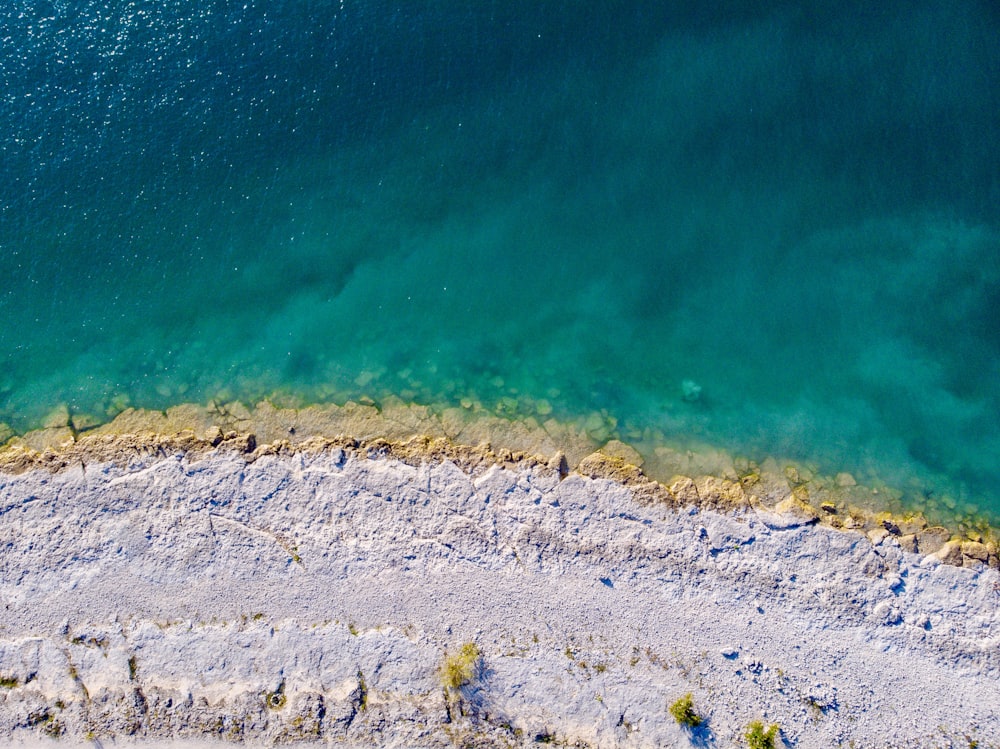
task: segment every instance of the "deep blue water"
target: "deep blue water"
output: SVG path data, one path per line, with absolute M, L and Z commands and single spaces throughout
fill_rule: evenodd
M 752 458 L 792 458 L 900 486 L 915 503 L 949 497 L 962 510 L 1000 516 L 1000 10 L 988 0 L 864 3 L 434 2 L 10 1 L 0 11 L 0 420 L 21 431 L 38 425 L 56 405 L 107 419 L 127 405 L 161 408 L 183 401 L 280 396 L 304 403 L 393 394 L 430 405 L 475 400 L 506 415 L 544 411 L 569 420 L 600 413 L 629 442 L 715 445 Z

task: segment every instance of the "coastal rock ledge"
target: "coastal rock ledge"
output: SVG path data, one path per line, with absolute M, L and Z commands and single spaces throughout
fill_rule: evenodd
M 777 724 L 782 745 L 798 747 L 1000 747 L 1000 579 L 985 543 L 942 539 L 932 554 L 930 533 L 921 554 L 899 534 L 830 529 L 803 502 L 690 504 L 699 488 L 682 480 L 669 490 L 644 479 L 621 458 L 594 457 L 571 472 L 562 456 L 538 459 L 508 454 L 492 461 L 425 442 L 406 452 L 390 444 L 345 441 L 269 450 L 230 444 L 82 454 L 48 466 L 30 462 L 0 472 L 0 735 L 4 744 L 57 740 L 59 745 L 118 747 L 168 740 L 269 745 L 294 742 L 339 747 L 525 747 L 546 744 L 580 747 L 743 746 L 750 721 Z M 669 707 L 689 693 L 701 724 L 693 729 L 678 725 Z

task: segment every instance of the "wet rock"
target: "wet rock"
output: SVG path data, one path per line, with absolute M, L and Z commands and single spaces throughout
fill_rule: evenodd
M 873 545 L 877 546 L 883 542 L 890 535 L 888 531 L 883 528 L 876 528 L 868 531 L 867 536 Z
M 213 446 L 218 446 L 222 441 L 224 437 L 221 428 L 217 426 L 213 426 L 208 429 L 205 434 L 205 439 Z
M 969 541 L 961 543 L 961 552 L 963 556 L 984 563 L 988 562 L 989 556 L 989 550 L 987 546 L 981 542 Z
M 75 441 L 74 431 L 68 426 L 39 429 L 25 434 L 23 438 L 24 444 L 36 451 L 57 450 Z
M 551 459 L 548 464 L 549 468 L 558 473 L 560 479 L 565 478 L 569 472 L 569 468 L 567 459 L 564 453 L 558 451 Z
M 70 423 L 70 413 L 67 404 L 61 404 L 51 411 L 43 420 L 42 425 L 44 429 L 67 427 Z
M 461 434 L 466 424 L 469 420 L 469 414 L 465 409 L 458 407 L 451 407 L 443 410 L 440 415 L 440 419 L 441 427 L 445 435 L 452 439 L 454 439 Z
M 937 552 L 947 543 L 951 536 L 951 532 L 942 527 L 931 527 L 920 531 L 917 535 L 917 543 L 920 553 L 927 554 L 933 554 Z
M 741 482 L 713 476 L 702 476 L 697 483 L 698 493 L 702 500 L 714 506 L 731 510 L 746 507 L 750 504 L 750 499 Z
M 702 387 L 694 381 L 689 379 L 682 380 L 681 387 L 682 399 L 687 402 L 692 403 L 699 401 L 702 393 Z
M 891 518 L 886 518 L 882 520 L 882 526 L 891 534 L 895 536 L 901 536 L 902 532 L 898 524 Z
M 814 524 L 819 521 L 819 514 L 813 507 L 794 496 L 790 496 L 784 500 L 778 503 L 772 510 L 762 509 L 757 510 L 758 517 L 769 527 L 775 529 L 785 529 Z
M 698 489 L 694 481 L 690 477 L 682 476 L 678 476 L 673 479 L 669 486 L 669 490 L 677 499 L 681 504 L 698 504 L 700 500 Z
M 601 452 L 595 452 L 583 459 L 576 469 L 579 474 L 593 478 L 607 478 L 623 482 L 639 480 L 642 475 L 641 470 L 636 466 L 619 457 L 611 456 Z
M 167 418 L 163 412 L 131 408 L 127 408 L 122 411 L 110 422 L 94 430 L 94 434 L 122 435 L 131 434 L 136 435 L 154 433 L 160 435 L 168 434 L 167 425 Z
M 227 440 L 237 451 L 245 453 L 251 453 L 256 449 L 257 445 L 256 435 L 252 434 L 244 434 L 233 437 L 231 440 Z
M 841 527 L 846 530 L 863 529 L 865 525 L 864 521 L 859 521 L 855 516 L 849 516 L 843 519 Z M 881 529 L 887 536 L 888 532 Z
M 626 463 L 639 467 L 642 467 L 644 461 L 640 453 L 630 446 L 618 440 L 611 440 L 599 450 L 600 452 L 610 457 L 623 459 Z
M 69 426 L 75 431 L 80 432 L 96 428 L 102 423 L 102 420 L 91 414 L 80 413 L 72 415 Z
M 837 473 L 835 480 L 837 486 L 843 488 L 852 487 L 857 485 L 855 478 L 849 473 L 845 472 Z
M 579 474 L 587 477 L 608 479 L 622 484 L 630 488 L 637 500 L 650 502 L 661 501 L 673 503 L 675 499 L 674 495 L 659 483 L 651 480 L 645 476 L 640 468 L 627 462 L 622 458 L 609 456 L 600 451 L 591 454 L 582 460 L 576 469 Z
M 928 527 L 926 519 L 919 515 L 914 517 L 898 520 L 897 522 L 901 535 L 913 535 Z

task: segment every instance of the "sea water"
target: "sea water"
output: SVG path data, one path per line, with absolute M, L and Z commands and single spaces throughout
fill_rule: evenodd
M 179 402 L 274 398 L 301 404 L 393 395 L 431 405 L 475 403 L 500 414 L 597 421 L 626 442 L 715 446 L 757 461 L 772 455 L 899 486 L 916 507 L 938 501 L 998 518 L 1000 509 L 1000 12 L 986 0 L 719 3 L 573 2 L 341 2 L 12 0 L 0 10 L 0 421 L 20 432 L 39 426 L 55 407 L 105 420 L 127 407 L 165 408 Z

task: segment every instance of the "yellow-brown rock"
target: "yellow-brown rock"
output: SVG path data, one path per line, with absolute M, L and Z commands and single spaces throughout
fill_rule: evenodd
M 619 458 L 627 463 L 640 468 L 643 466 L 643 459 L 639 452 L 630 446 L 618 440 L 611 440 L 598 451 L 612 458 Z
M 793 494 L 784 500 L 778 503 L 774 508 L 775 512 L 781 514 L 791 514 L 808 522 L 817 521 L 819 518 L 819 514 L 816 509 Z
M 603 478 L 613 480 L 630 488 L 637 500 L 652 502 L 659 501 L 674 503 L 675 499 L 671 492 L 660 484 L 648 478 L 639 467 L 631 464 L 619 457 L 613 457 L 598 451 L 584 458 L 577 467 L 577 473 L 592 478 Z
M 961 544 L 961 551 L 963 556 L 975 560 L 985 563 L 989 560 L 989 550 L 987 546 L 980 542 L 968 541 Z
M 951 532 L 945 528 L 937 526 L 921 530 L 917 535 L 919 553 L 926 554 L 933 554 L 939 551 L 951 537 Z
M 963 562 L 962 545 L 960 541 L 948 541 L 933 555 L 945 563 L 956 566 L 962 566 Z
M 690 477 L 684 476 L 675 476 L 672 480 L 669 486 L 669 490 L 677 499 L 681 504 L 698 504 L 700 500 L 698 489 L 694 481 Z
M 735 509 L 750 506 L 749 498 L 741 482 L 712 476 L 702 476 L 697 482 L 698 493 L 702 500 L 711 505 L 731 509 Z

